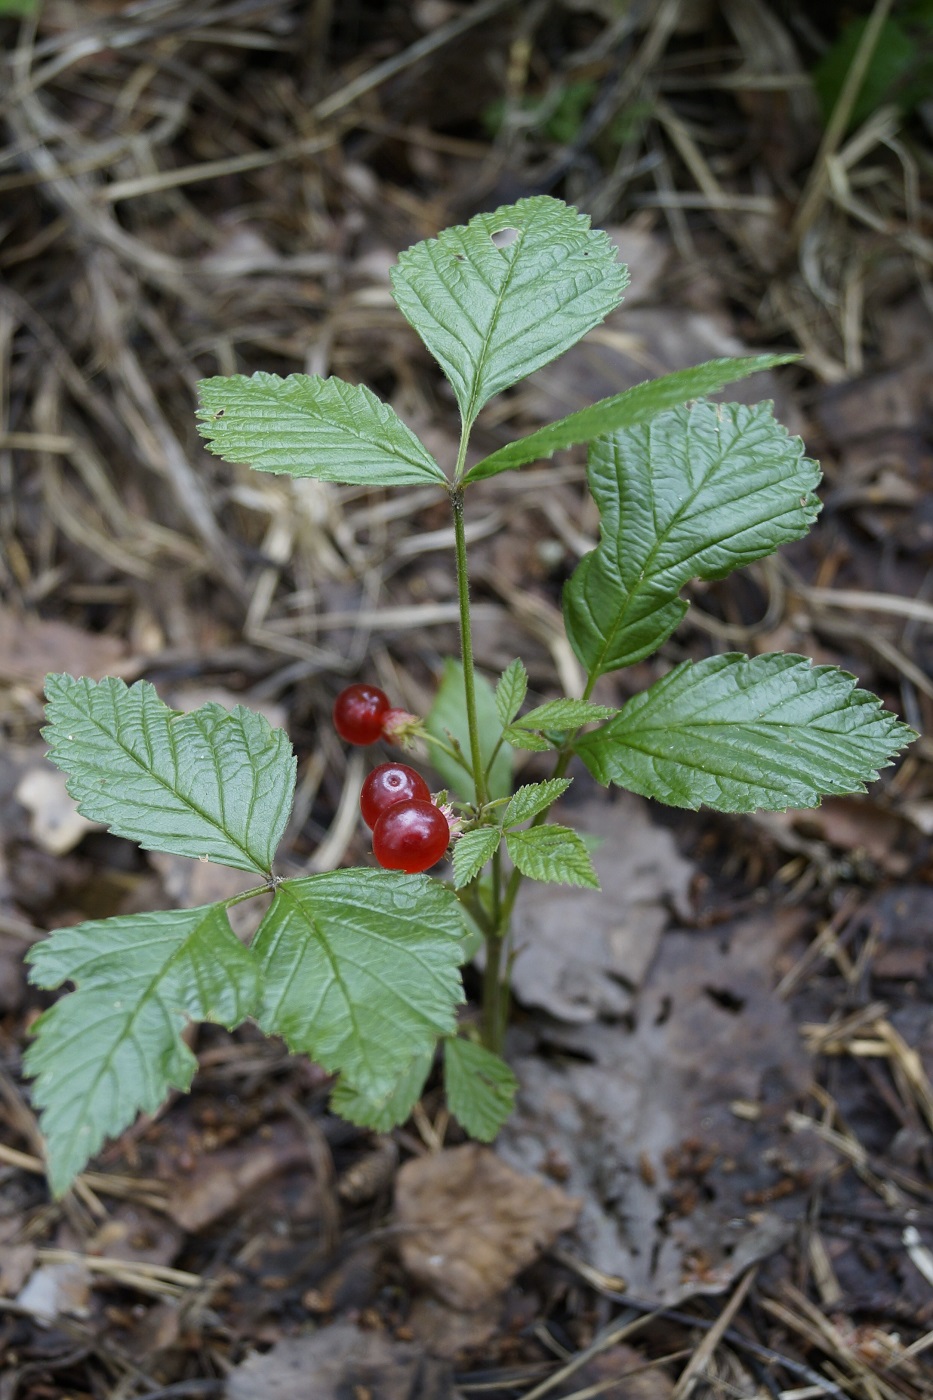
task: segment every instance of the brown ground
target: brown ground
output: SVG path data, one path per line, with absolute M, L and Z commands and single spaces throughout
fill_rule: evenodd
M 0 270 L 0 1053 L 0 1400 L 441 1395 L 637 1397 L 843 1395 L 875 1400 L 933 1395 L 933 994 L 930 742 L 925 739 L 865 797 L 828 803 L 817 813 L 745 820 L 668 814 L 580 789 L 575 817 L 601 836 L 605 895 L 525 903 L 520 918 L 519 1013 L 510 1052 L 524 1091 L 496 1157 L 466 1146 L 434 1089 L 406 1129 L 376 1138 L 328 1116 L 326 1077 L 255 1033 L 199 1032 L 196 1090 L 112 1144 L 61 1206 L 49 1203 L 20 1055 L 41 1000 L 21 975 L 24 949 L 61 923 L 223 896 L 225 873 L 155 856 L 79 824 L 41 757 L 41 681 L 47 669 L 148 678 L 179 705 L 213 697 L 261 705 L 288 727 L 299 756 L 299 795 L 285 858 L 294 871 L 368 860 L 352 801 L 362 771 L 331 734 L 328 710 L 346 678 L 373 676 L 412 710 L 424 710 L 442 657 L 456 649 L 454 586 L 446 513 L 416 489 L 389 494 L 255 476 L 206 456 L 193 426 L 194 382 L 209 373 L 305 370 L 369 382 L 448 460 L 455 439 L 451 396 L 389 299 L 386 273 L 398 250 L 452 222 L 528 193 L 557 193 L 611 228 L 632 273 L 631 296 L 605 329 L 485 415 L 481 448 L 658 371 L 745 349 L 798 348 L 804 359 L 762 387 L 826 471 L 822 522 L 807 541 L 740 577 L 695 589 L 689 620 L 659 657 L 605 684 L 619 699 L 682 656 L 787 648 L 847 666 L 919 730 L 930 730 L 932 328 L 929 115 L 879 108 L 856 131 L 821 123 L 807 75 L 843 9 L 725 0 L 368 3 L 276 0 L 48 0 L 36 25 L 0 19 Z M 560 587 L 597 529 L 577 455 L 488 482 L 471 501 L 478 663 L 491 674 L 520 654 L 542 699 L 574 680 L 558 616 Z

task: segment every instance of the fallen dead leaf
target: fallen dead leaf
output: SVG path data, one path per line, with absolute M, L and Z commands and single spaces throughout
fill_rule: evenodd
M 91 1275 L 82 1261 L 42 1265 L 33 1272 L 16 1298 L 16 1303 L 40 1323 L 50 1323 L 60 1316 L 87 1317 L 90 1311 Z
M 177 1181 L 167 1203 L 168 1215 L 183 1229 L 195 1233 L 206 1228 L 239 1205 L 275 1176 L 308 1162 L 308 1145 L 291 1123 L 276 1123 L 271 1126 L 271 1135 L 261 1138 L 253 1136 L 241 1140 L 234 1146 L 217 1150 L 200 1156 L 193 1172 L 188 1178 Z
M 602 798 L 572 805 L 563 812 L 576 828 L 604 839 L 592 857 L 602 886 L 599 894 L 589 895 L 583 919 L 580 892 L 570 887 L 536 884 L 525 887 L 513 918 L 515 957 L 512 982 L 514 994 L 525 1006 L 537 1006 L 566 1022 L 588 1022 L 600 1017 L 617 1019 L 629 1013 L 634 993 L 641 984 L 654 957 L 662 932 L 670 924 L 672 907 L 687 918 L 693 866 L 679 854 L 672 833 L 651 822 L 645 804 L 625 793 L 611 805 Z
M 581 1203 L 539 1177 L 516 1170 L 485 1147 L 473 1143 L 406 1162 L 396 1180 L 395 1213 L 401 1232 L 399 1249 L 403 1263 L 410 1276 L 453 1309 L 478 1310 L 506 1289 L 516 1275 L 552 1244 L 561 1232 L 574 1226 Z
M 426 1357 L 413 1343 L 394 1341 L 379 1333 L 365 1331 L 351 1324 L 337 1324 L 310 1335 L 283 1339 L 264 1355 L 253 1354 L 228 1375 L 225 1394 L 227 1400 L 339 1400 L 355 1396 L 373 1400 L 450 1400 L 456 1395 L 447 1363 Z
M 75 801 L 67 792 L 65 774 L 54 768 L 47 761 L 25 770 L 16 788 L 15 798 L 30 814 L 30 835 L 38 846 L 53 855 L 63 855 L 73 850 L 90 831 L 103 829 L 103 824 L 93 822 L 78 812 Z
M 578 1228 L 587 1260 L 605 1273 L 625 1279 L 634 1294 L 668 1306 L 696 1292 L 718 1292 L 753 1261 L 772 1252 L 786 1239 L 806 1201 L 805 1186 L 824 1165 L 825 1154 L 813 1138 L 783 1133 L 784 1115 L 810 1082 L 810 1067 L 785 1004 L 772 991 L 774 958 L 787 934 L 778 915 L 765 914 L 711 931 L 667 933 L 636 1004 L 633 1031 L 602 1022 L 540 1029 L 536 1049 L 511 1060 L 521 1086 L 516 1111 L 497 1141 L 497 1152 L 517 1166 L 540 1168 L 548 1161 L 562 1161 L 569 1186 L 584 1202 Z M 737 1117 L 731 1105 L 742 1102 L 748 1117 Z M 570 922 L 567 935 L 576 938 L 579 924 Z
M 110 674 L 119 674 L 127 655 L 125 643 L 119 638 L 89 632 L 64 622 L 43 619 L 34 614 L 23 614 L 6 607 L 0 607 L 0 682 L 25 685 L 37 692 L 42 690 L 46 675 L 51 672 L 60 672 L 97 679 Z

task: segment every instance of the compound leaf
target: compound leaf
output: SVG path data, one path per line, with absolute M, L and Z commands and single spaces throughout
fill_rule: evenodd
M 504 446 L 475 464 L 465 475 L 464 482 L 473 482 L 553 455 L 556 451 L 606 435 L 617 430 L 646 424 L 666 410 L 719 391 L 727 385 L 753 374 L 798 359 L 792 353 L 740 358 L 717 359 L 638 384 L 629 389 L 604 399 Z
M 465 423 L 470 426 L 484 404 L 495 394 L 521 380 L 568 349 L 618 305 L 629 277 L 605 233 L 590 229 L 590 219 L 550 196 L 536 196 L 474 217 L 467 225 L 452 227 L 402 253 L 390 277 L 398 307 L 442 367 L 453 388 Z
M 516 867 L 528 877 L 541 881 L 574 885 L 595 889 L 599 889 L 599 882 L 585 843 L 578 833 L 569 828 L 548 824 L 507 833 L 507 845 L 509 854 Z
M 180 911 L 150 912 L 86 923 L 57 931 L 27 953 L 31 982 L 47 989 L 72 980 L 78 988 L 60 999 L 35 1022 L 36 1038 L 26 1054 L 26 1072 L 38 1078 L 33 1095 L 42 1112 L 42 1126 L 48 1145 L 49 1176 L 54 1193 L 59 1197 L 107 1137 L 117 1136 L 139 1112 L 153 1113 L 173 1088 L 188 1089 L 198 1063 L 181 1036 L 188 1020 L 211 1021 L 231 1028 L 253 1012 L 258 994 L 258 968 L 252 953 L 243 947 L 233 933 L 222 904 Z
M 554 778 L 540 782 L 524 785 L 517 790 L 509 803 L 504 816 L 504 826 L 517 825 L 529 820 L 547 808 L 561 796 L 571 785 L 572 779 Z
M 364 386 L 336 379 L 294 373 L 286 378 L 259 371 L 251 376 L 217 376 L 200 382 L 199 432 L 207 439 L 208 450 L 227 461 L 250 464 L 255 469 L 341 483 L 369 485 L 446 484 L 444 473 L 418 438 L 390 407 Z
M 455 1023 L 455 1007 L 463 998 L 458 968 L 463 958 L 463 921 L 454 892 L 426 876 L 367 869 L 349 869 L 281 882 L 252 946 L 265 976 L 258 1020 L 265 1033 L 282 1035 L 292 1050 L 307 1053 L 329 1071 L 341 1073 L 356 1092 L 371 1101 L 390 1097 L 416 1055 L 429 1053 L 440 1035 L 449 1034 Z
M 690 578 L 717 579 L 805 534 L 821 508 L 812 493 L 820 478 L 819 465 L 802 456 L 802 445 L 774 420 L 770 405 L 716 405 L 703 402 L 665 412 L 644 427 L 619 431 L 592 444 L 587 477 L 601 514 L 599 545 L 583 558 L 564 589 L 564 616 L 571 645 L 591 677 L 632 664 L 657 649 L 682 619 L 688 605 L 677 595 Z
M 729 812 L 814 807 L 823 796 L 860 792 L 913 736 L 913 732 L 888 711 L 872 693 L 856 688 L 855 677 L 834 667 L 814 666 L 804 657 L 774 653 L 752 658 L 733 653 L 680 665 L 646 691 L 630 700 L 610 723 L 575 740 L 574 747 L 600 783 L 614 783 L 667 804 L 694 809 L 702 805 Z
M 472 881 L 498 848 L 502 834 L 500 828 L 493 826 L 483 826 L 460 836 L 455 843 L 453 853 L 454 889 L 459 889 Z
M 296 761 L 285 731 L 272 728 L 264 717 L 240 705 L 229 711 L 214 702 L 186 715 L 172 710 L 161 701 L 151 683 L 138 682 L 130 687 L 113 677 L 98 681 L 51 674 L 46 681 L 48 727 L 43 730 L 52 761 L 68 774 L 67 789 L 85 816 L 105 824 L 114 833 L 138 841 L 144 848 L 215 861 L 239 869 L 267 874 L 290 812 L 295 782 Z
M 376 1095 L 365 1094 L 348 1082 L 345 1076 L 340 1077 L 331 1095 L 330 1105 L 333 1112 L 350 1122 L 383 1133 L 407 1120 L 421 1095 L 433 1062 L 433 1050 L 417 1053 L 391 1088 Z
M 528 678 L 526 669 L 520 659 L 514 659 L 500 676 L 495 691 L 495 699 L 498 716 L 502 725 L 506 726 L 515 718 L 527 694 Z
M 465 1130 L 473 1137 L 482 1141 L 492 1141 L 511 1113 L 518 1086 L 515 1076 L 504 1060 L 483 1046 L 459 1037 L 444 1040 L 444 1083 L 449 1108 Z
M 459 661 L 447 657 L 444 663 L 442 678 L 433 702 L 424 722 L 429 733 L 448 742 L 451 738 L 458 743 L 465 760 L 469 765 L 471 753 L 466 707 L 463 667 Z M 481 754 L 484 767 L 488 764 L 501 733 L 495 694 L 491 685 L 481 674 L 475 673 L 475 694 Z M 447 786 L 467 801 L 475 801 L 475 786 L 467 770 L 439 749 L 432 746 L 430 760 Z M 511 789 L 512 759 L 510 746 L 503 743 L 492 765 L 487 784 L 489 798 L 507 797 Z
M 528 712 L 516 722 L 518 727 L 540 730 L 565 732 L 569 730 L 578 728 L 588 723 L 608 718 L 616 712 L 614 708 L 577 699 L 563 698 L 547 702 Z

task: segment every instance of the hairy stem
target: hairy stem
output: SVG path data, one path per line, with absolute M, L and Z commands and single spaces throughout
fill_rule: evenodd
M 482 806 L 486 801 L 486 782 L 479 739 L 471 626 L 469 589 L 463 511 L 463 490 L 458 487 L 451 491 L 455 533 L 457 582 L 459 602 L 461 655 L 463 668 L 466 711 L 471 753 L 470 759 L 477 805 Z

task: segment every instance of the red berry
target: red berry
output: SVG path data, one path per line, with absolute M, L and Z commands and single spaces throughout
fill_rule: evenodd
M 377 861 L 383 868 L 415 873 L 427 870 L 444 856 L 450 841 L 450 828 L 444 813 L 433 803 L 417 799 L 411 799 L 392 805 L 379 817 L 373 830 L 373 850 Z
M 430 802 L 430 791 L 425 781 L 417 771 L 404 764 L 396 762 L 387 762 L 372 770 L 363 783 L 360 795 L 360 808 L 364 820 L 371 830 L 383 812 L 400 802 L 415 799 L 425 802 Z
M 372 744 L 380 737 L 384 717 L 390 707 L 388 698 L 382 690 L 372 685 L 357 683 L 346 688 L 337 696 L 333 709 L 333 722 L 338 735 L 351 744 L 363 746 Z

